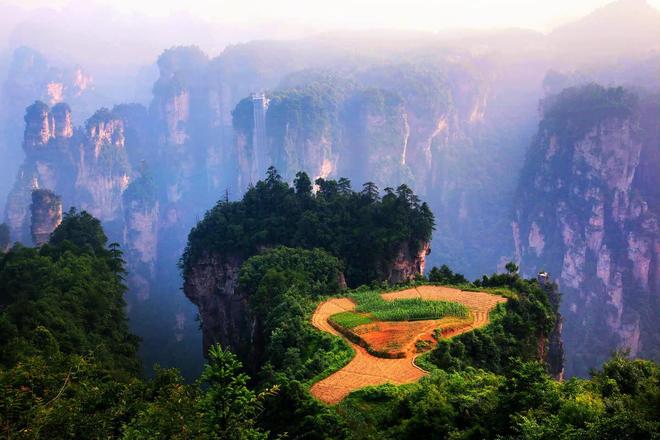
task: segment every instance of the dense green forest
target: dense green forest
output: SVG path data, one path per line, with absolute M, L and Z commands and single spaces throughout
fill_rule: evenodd
M 353 191 L 349 179 L 327 180 L 320 178 L 315 181 L 317 191 L 313 192 L 313 184 L 306 173 L 299 171 L 291 187 L 271 166 L 265 179 L 249 189 L 239 202 L 220 201 L 191 232 L 182 260 L 184 276 L 199 257 L 211 252 L 227 255 L 234 254 L 246 258 L 257 253 L 260 248 L 282 245 L 291 247 L 320 248 L 341 259 L 348 285 L 356 286 L 387 278 L 387 269 L 403 246 L 407 246 L 411 254 L 419 253 L 423 244 L 430 241 L 435 222 L 434 217 L 427 204 L 423 202 L 404 184 L 395 189 L 385 188 L 382 198 L 377 187 L 371 182 L 365 183 L 361 192 Z
M 248 378 L 236 354 L 217 345 L 210 348 L 204 372 L 196 382 L 187 384 L 176 370 L 157 369 L 152 380 L 142 378 L 136 352 L 139 341 L 129 333 L 124 308 L 124 264 L 119 246 L 109 243 L 99 222 L 88 214 L 71 210 L 42 248 L 15 246 L 0 256 L 0 430 L 2 438 L 251 439 L 301 438 L 312 439 L 402 439 L 411 438 L 463 439 L 502 438 L 537 439 L 632 439 L 659 438 L 660 370 L 652 361 L 630 360 L 618 353 L 588 380 L 552 381 L 543 362 L 538 361 L 537 342 L 554 327 L 556 309 L 537 280 L 524 280 L 512 264 L 506 272 L 470 282 L 447 267 L 431 269 L 429 282 L 503 293 L 510 299 L 492 313 L 492 325 L 443 342 L 424 359 L 424 366 L 432 373 L 417 383 L 404 386 L 387 385 L 358 391 L 336 406 L 326 406 L 311 398 L 309 386 L 351 360 L 353 350 L 339 338 L 315 330 L 308 321 L 318 302 L 334 294 L 351 295 L 343 290 L 341 274 L 347 267 L 344 259 L 328 250 L 277 246 L 248 257 L 240 268 L 238 289 L 248 298 L 250 310 L 260 318 L 264 349 L 257 372 Z M 202 242 L 206 231 L 210 245 L 229 244 L 232 251 L 240 251 L 239 242 L 255 246 L 283 236 L 284 221 L 266 217 L 251 229 L 265 232 L 261 242 L 237 227 L 244 205 L 221 202 L 190 236 Z M 365 193 L 335 194 L 345 205 L 322 194 L 292 190 L 273 176 L 270 188 L 252 189 L 253 200 L 263 202 L 270 191 L 282 191 L 281 199 L 322 206 L 369 206 L 381 209 L 403 197 L 393 192 L 378 200 L 365 201 Z M 357 229 L 374 217 L 366 215 L 343 221 Z M 209 219 L 216 221 L 217 229 L 210 228 Z M 297 212 L 303 216 L 317 208 Z

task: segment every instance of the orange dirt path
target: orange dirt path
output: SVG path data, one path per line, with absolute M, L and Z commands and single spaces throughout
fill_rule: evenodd
M 355 356 L 346 366 L 312 386 L 310 392 L 316 398 L 328 404 L 336 404 L 353 391 L 361 388 L 389 383 L 400 385 L 417 381 L 427 373 L 414 364 L 415 355 L 410 351 L 405 358 L 389 359 L 372 356 L 362 347 L 344 338 L 356 352 Z M 474 323 L 451 334 L 452 337 L 486 325 L 488 321 L 488 313 L 499 303 L 506 302 L 506 298 L 482 292 L 467 292 L 457 289 L 440 286 L 420 286 L 420 287 L 382 294 L 383 299 L 388 300 L 418 298 L 429 300 L 457 302 L 466 305 L 474 316 Z M 337 298 L 320 303 L 312 317 L 312 324 L 320 330 L 343 337 L 328 322 L 329 317 L 338 313 L 354 310 L 356 306 L 349 298 Z

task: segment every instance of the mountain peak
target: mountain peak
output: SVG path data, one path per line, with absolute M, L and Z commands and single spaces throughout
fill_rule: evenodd
M 645 0 L 619 0 L 601 7 L 583 18 L 559 27 L 550 34 L 551 40 L 560 50 L 585 55 L 593 55 L 597 56 L 602 54 L 629 55 L 649 52 L 655 50 L 660 50 L 660 12 Z

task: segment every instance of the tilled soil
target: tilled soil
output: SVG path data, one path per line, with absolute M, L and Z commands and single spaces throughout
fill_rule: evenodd
M 467 292 L 457 289 L 440 286 L 422 286 L 401 291 L 382 294 L 383 299 L 388 300 L 418 298 L 429 300 L 458 302 L 468 307 L 474 319 L 471 324 L 459 325 L 447 319 L 431 321 L 397 322 L 381 322 L 369 325 L 381 326 L 378 331 L 364 333 L 359 335 L 373 347 L 388 347 L 394 350 L 401 346 L 403 358 L 391 359 L 373 356 L 366 349 L 345 339 L 354 348 L 356 355 L 345 367 L 313 385 L 310 391 L 314 397 L 328 404 L 338 403 L 351 392 L 364 387 L 388 383 L 403 384 L 415 382 L 427 373 L 414 364 L 415 353 L 414 346 L 415 341 L 422 339 L 428 340 L 428 333 L 434 329 L 443 327 L 443 320 L 450 331 L 443 332 L 443 337 L 451 337 L 483 326 L 488 323 L 488 313 L 499 303 L 507 302 L 503 297 L 482 292 Z M 342 336 L 328 322 L 329 317 L 338 313 L 354 310 L 356 306 L 349 298 L 329 299 L 319 305 L 312 317 L 312 324 L 317 328 L 332 334 Z

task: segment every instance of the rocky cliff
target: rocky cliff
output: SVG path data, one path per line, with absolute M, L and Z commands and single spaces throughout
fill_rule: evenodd
M 0 169 L 0 204 L 5 205 L 5 197 L 10 189 L 23 158 L 21 147 L 24 126 L 22 122 L 25 108 L 36 100 L 42 101 L 50 107 L 62 102 L 67 102 L 76 108 L 79 119 L 72 123 L 79 123 L 83 116 L 91 114 L 101 99 L 94 90 L 94 81 L 90 74 L 81 67 L 72 65 L 62 66 L 53 63 L 40 53 L 28 47 L 18 47 L 13 53 L 0 92 L 0 155 L 3 159 Z M 66 123 L 59 126 L 64 127 Z
M 237 177 L 229 187 L 241 191 L 260 177 L 268 165 L 275 165 L 285 178 L 291 179 L 300 168 L 314 177 L 347 177 L 355 183 L 373 181 L 381 188 L 404 182 L 429 201 L 430 207 L 444 219 L 438 226 L 436 253 L 431 257 L 433 261 L 451 264 L 472 277 L 493 270 L 498 264 L 506 262 L 513 246 L 506 221 L 516 183 L 516 171 L 533 130 L 535 101 L 533 91 L 514 86 L 502 77 L 520 74 L 520 66 L 501 67 L 487 60 L 478 60 L 464 55 L 450 61 L 441 57 L 428 63 L 392 64 L 374 66 L 343 76 L 315 70 L 292 73 L 282 80 L 281 86 L 265 93 L 265 100 L 248 97 L 239 102 L 233 112 L 233 155 Z M 528 84 L 542 77 L 532 70 L 521 83 Z M 265 113 L 263 132 L 255 123 L 259 113 Z M 474 66 L 481 62 L 481 72 Z M 260 133 L 263 141 L 254 138 Z
M 49 233 L 63 204 L 86 210 L 101 220 L 110 239 L 122 244 L 129 273 L 127 277 L 129 292 L 127 299 L 134 329 L 140 334 L 155 333 L 142 348 L 142 356 L 150 367 L 153 363 L 168 364 L 162 347 L 168 346 L 185 354 L 167 355 L 177 363 L 183 356 L 190 359 L 201 358 L 200 351 L 193 342 L 187 350 L 178 348 L 184 339 L 195 339 L 194 310 L 178 292 L 179 279 L 176 264 L 183 247 L 187 225 L 191 225 L 194 211 L 189 208 L 196 201 L 188 199 L 187 204 L 181 206 L 176 185 L 190 188 L 190 182 L 179 173 L 167 174 L 171 167 L 185 167 L 185 162 L 168 155 L 167 145 L 159 145 L 153 136 L 155 124 L 145 108 L 135 104 L 117 106 L 111 110 L 99 109 L 80 127 L 75 127 L 72 112 L 67 104 L 59 103 L 53 106 L 38 101 L 26 109 L 23 147 L 25 158 L 5 209 L 5 217 L 12 230 L 12 239 L 26 243 L 41 242 Z M 61 196 L 60 209 L 53 209 L 45 198 L 33 203 L 33 194 L 50 194 L 50 190 Z M 200 362 L 183 366 L 191 376 L 198 372 Z M 31 202 L 34 223 L 29 222 Z M 153 175 L 149 170 L 155 168 L 158 172 Z M 188 215 L 186 222 L 180 220 Z
M 129 286 L 140 301 L 146 301 L 150 296 L 152 287 L 155 281 L 158 258 L 159 224 L 160 206 L 152 177 L 147 169 L 143 168 L 139 177 L 132 181 L 123 194 L 123 240 L 126 256 Z
M 426 263 L 426 258 L 431 252 L 430 243 L 424 243 L 419 251 L 416 253 L 411 252 L 409 243 L 403 243 L 392 264 L 387 269 L 388 276 L 387 281 L 392 284 L 404 283 L 423 275 Z
M 660 200 L 658 192 L 660 101 L 655 97 L 639 97 L 622 89 L 607 89 L 594 85 L 566 90 L 545 101 L 538 134 L 529 153 L 519 188 L 513 232 L 517 255 L 525 271 L 545 270 L 557 274 L 563 296 L 562 311 L 564 318 L 563 334 L 567 357 L 567 374 L 586 375 L 589 368 L 598 366 L 617 348 L 629 349 L 631 355 L 657 358 L 660 354 L 659 326 L 656 318 L 660 309 L 660 228 Z
M 559 286 L 552 280 L 547 272 L 542 272 L 537 275 L 537 280 L 546 294 L 557 319 L 554 326 L 548 335 L 539 345 L 540 349 L 539 358 L 545 361 L 548 367 L 548 372 L 557 380 L 563 380 L 565 375 L 565 362 L 564 347 L 562 338 L 563 324 L 563 319 L 560 312 L 561 300 L 561 295 L 559 291 Z
M 123 120 L 106 109 L 101 109 L 86 121 L 84 130 L 80 139 L 75 146 L 77 173 L 75 185 L 76 204 L 101 220 L 107 222 L 118 221 L 122 213 L 122 195 L 130 181 L 131 168 L 128 159 L 125 142 L 124 124 Z
M 51 234 L 61 222 L 63 213 L 61 198 L 49 190 L 34 190 L 32 193 L 32 203 L 30 207 L 31 215 L 31 231 L 32 239 L 35 245 L 40 246 L 49 240 Z
M 8 198 L 5 215 L 12 232 L 12 239 L 28 243 L 32 242 L 30 231 L 29 207 L 32 200 L 32 190 L 47 189 L 62 195 L 67 202 L 72 204 L 73 198 L 72 188 L 76 173 L 75 162 L 72 155 L 73 129 L 71 121 L 71 111 L 67 105 L 60 103 L 51 108 L 42 102 L 37 101 L 26 109 L 23 148 L 25 159 L 19 170 L 13 189 Z
M 238 274 L 243 261 L 242 257 L 213 255 L 209 254 L 199 260 L 186 278 L 184 286 L 184 291 L 189 300 L 198 307 L 203 335 L 203 341 L 204 353 L 213 343 L 220 343 L 224 346 L 230 346 L 245 356 L 246 347 L 250 346 L 251 336 L 251 329 L 256 323 L 252 322 L 246 298 L 242 296 L 236 291 L 238 284 Z

